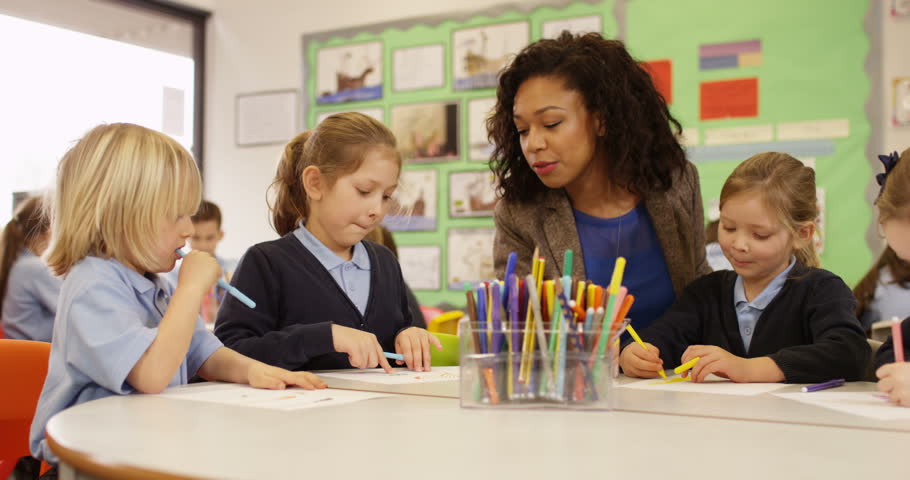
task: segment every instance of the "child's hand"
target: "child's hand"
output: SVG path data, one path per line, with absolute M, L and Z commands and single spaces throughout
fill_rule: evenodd
M 209 292 L 222 273 L 221 268 L 213 256 L 206 252 L 195 250 L 192 251 L 183 258 L 178 278 L 178 288 L 191 288 L 201 295 Z
M 429 345 L 433 344 L 437 350 L 442 350 L 443 347 L 437 337 L 431 334 L 422 328 L 416 327 L 411 327 L 402 331 L 396 336 L 395 345 L 396 352 L 404 355 L 405 361 L 395 361 L 399 365 L 406 364 L 409 369 L 415 371 L 430 371 L 431 359 L 431 355 Z
M 626 376 L 643 378 L 654 378 L 658 376 L 663 364 L 658 348 L 646 342 L 648 349 L 646 350 L 636 343 L 631 343 L 623 349 L 620 355 L 620 365 L 623 371 Z
M 887 364 L 881 367 L 876 371 L 876 375 L 879 379 L 877 386 L 878 390 L 889 395 L 889 401 L 902 406 L 910 407 L 910 363 L 901 362 L 903 363 L 893 363 Z
M 252 362 L 248 370 L 248 382 L 250 386 L 257 388 L 280 390 L 288 386 L 298 386 L 308 390 L 327 388 L 320 378 L 309 372 L 293 372 L 259 362 Z
M 699 345 L 694 345 L 687 348 L 682 357 L 681 362 L 685 363 L 696 357 L 702 357 L 690 371 L 682 373 L 683 378 L 691 373 L 691 381 L 696 382 L 703 382 L 708 375 L 712 374 L 729 379 L 734 382 L 750 382 L 750 360 L 736 356 L 717 346 Z
M 336 351 L 348 354 L 350 364 L 356 368 L 373 368 L 380 365 L 387 373 L 392 373 L 392 368 L 385 357 L 382 348 L 374 334 L 347 327 L 333 324 L 332 328 L 333 344 Z

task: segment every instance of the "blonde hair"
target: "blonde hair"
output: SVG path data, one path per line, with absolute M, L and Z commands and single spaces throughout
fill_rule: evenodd
M 780 221 L 795 239 L 800 227 L 814 223 L 818 215 L 818 210 L 814 170 L 806 166 L 788 154 L 773 152 L 768 152 L 755 155 L 739 164 L 724 184 L 720 197 L 720 209 L 730 197 L 741 193 L 757 191 L 762 194 L 767 205 L 777 214 Z M 805 246 L 793 252 L 799 262 L 807 266 L 818 267 L 820 263 L 814 247 L 814 240 L 810 238 Z
M 875 203 L 879 211 L 879 221 L 883 222 L 891 218 L 910 219 L 910 147 L 902 152 L 896 165 L 887 175 L 884 187 Z
M 321 176 L 326 178 L 330 187 L 341 176 L 357 171 L 367 151 L 377 147 L 385 147 L 393 151 L 400 167 L 401 161 L 395 137 L 389 129 L 374 118 L 354 111 L 332 115 L 325 119 L 314 129 L 299 134 L 286 145 L 270 188 L 274 199 L 268 204 L 272 215 L 272 226 L 279 235 L 284 235 L 296 229 L 300 221 L 308 216 L 309 210 L 306 192 L 303 185 L 302 172 L 309 166 L 317 166 Z
M 94 127 L 64 155 L 58 166 L 56 188 L 51 206 L 51 239 L 46 255 L 47 264 L 59 275 L 64 275 L 77 263 L 87 256 L 117 259 L 148 270 L 155 264 L 154 253 L 161 222 L 184 214 L 189 215 L 195 212 L 201 200 L 201 183 L 198 169 L 189 152 L 173 139 L 161 133 L 133 124 L 118 123 Z

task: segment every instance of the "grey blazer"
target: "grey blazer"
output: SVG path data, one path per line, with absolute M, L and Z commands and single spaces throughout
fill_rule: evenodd
M 552 189 L 547 191 L 540 202 L 519 204 L 499 201 L 495 210 L 494 266 L 498 278 L 503 278 L 508 255 L 512 250 L 518 254 L 516 272 L 522 276 L 529 274 L 531 260 L 535 246 L 546 260 L 545 279 L 562 275 L 564 253 L 567 248 L 574 252 L 573 278 L 586 279 L 583 256 L 570 200 L 564 189 Z M 644 202 L 655 229 L 674 288 L 674 292 L 678 295 L 686 285 L 700 276 L 712 271 L 705 259 L 705 249 L 703 207 L 697 169 L 692 163 L 687 163 L 686 168 L 675 177 L 670 191 L 645 198 Z

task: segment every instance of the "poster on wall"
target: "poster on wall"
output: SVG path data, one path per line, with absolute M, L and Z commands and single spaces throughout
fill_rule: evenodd
M 465 282 L 472 282 L 487 281 L 494 278 L 494 271 L 492 254 L 493 250 L 494 228 L 478 228 L 474 229 L 448 229 L 447 266 L 447 285 L 450 290 L 462 290 Z
M 369 108 L 367 109 L 341 110 L 337 111 L 327 112 L 323 112 L 318 114 L 316 120 L 316 126 L 320 123 L 326 118 L 332 115 L 337 113 L 352 112 L 357 112 L 371 117 L 377 120 L 382 123 L 384 123 L 383 116 L 383 108 Z
M 449 177 L 449 213 L 451 217 L 473 217 L 492 216 L 498 199 L 495 189 L 495 175 L 489 171 L 469 171 L 467 172 L 450 172 Z
M 444 86 L 445 67 L 444 66 L 445 53 L 443 44 L 436 44 L 416 47 L 397 49 L 393 51 L 393 87 L 395 91 L 409 91 L 430 88 L 436 88 Z
M 458 110 L 458 102 L 429 103 L 392 106 L 390 117 L 390 128 L 397 138 L 399 150 L 405 162 L 455 161 L 459 159 Z
M 488 162 L 493 152 L 493 146 L 488 139 L 488 131 L 486 127 L 486 121 L 496 104 L 496 99 L 493 97 L 469 100 L 468 105 L 468 120 L 469 160 Z
M 453 33 L 453 73 L 455 90 L 465 90 L 495 87 L 498 73 L 529 41 L 529 24 L 525 21 L 458 30 Z
M 316 104 L 334 104 L 347 102 L 373 100 L 382 98 L 382 42 L 369 42 L 365 43 L 320 49 L 317 55 Z
M 593 32 L 598 33 L 602 33 L 602 20 L 600 15 L 589 16 L 563 19 L 542 22 L 542 38 L 547 39 L 556 39 L 564 30 L 574 34 L 581 34 Z
M 398 187 L 392 197 L 392 203 L 382 224 L 391 231 L 432 231 L 437 229 L 437 170 L 408 170 L 402 171 Z
M 901 126 L 910 125 L 910 77 L 899 77 L 892 80 L 892 124 L 895 126 Z
M 440 283 L 441 249 L 437 244 L 432 246 L 398 246 L 398 255 L 404 280 L 412 290 L 439 290 L 441 287 Z

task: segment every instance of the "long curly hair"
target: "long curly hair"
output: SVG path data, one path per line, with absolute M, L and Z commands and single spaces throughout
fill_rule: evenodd
M 527 163 L 522 151 L 513 118 L 514 98 L 520 86 L 531 77 L 554 76 L 563 80 L 567 88 L 579 92 L 583 98 L 585 107 L 605 126 L 605 134 L 597 139 L 597 148 L 605 154 L 606 171 L 613 184 L 643 197 L 671 189 L 674 174 L 686 167 L 686 155 L 677 138 L 681 131 L 681 125 L 670 113 L 665 100 L 656 89 L 648 72 L 632 58 L 621 41 L 605 39 L 596 32 L 578 36 L 564 31 L 558 38 L 540 40 L 524 48 L 500 74 L 496 105 L 486 122 L 488 137 L 494 147 L 489 167 L 497 177 L 499 194 L 507 201 L 527 202 L 548 190 Z

